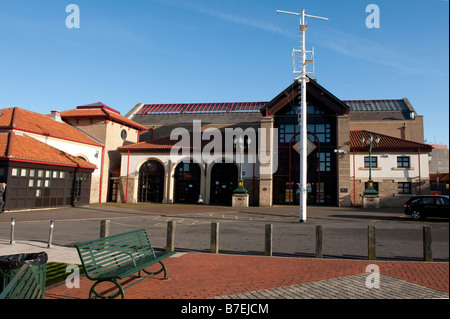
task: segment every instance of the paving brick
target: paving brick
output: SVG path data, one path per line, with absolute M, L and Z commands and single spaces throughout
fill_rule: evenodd
M 160 275 L 146 279 L 125 291 L 126 299 L 201 299 L 228 296 L 232 295 L 237 298 L 340 298 L 448 298 L 449 284 L 449 263 L 402 262 L 388 262 L 376 261 L 380 269 L 380 289 L 369 289 L 364 285 L 369 274 L 365 272 L 366 267 L 375 261 L 352 260 L 337 260 L 226 255 L 216 254 L 188 253 L 178 257 L 165 259 L 165 263 L 171 280 L 165 282 Z M 89 290 L 93 283 L 82 276 L 79 289 L 67 289 L 64 283 L 47 289 L 45 298 L 87 298 Z

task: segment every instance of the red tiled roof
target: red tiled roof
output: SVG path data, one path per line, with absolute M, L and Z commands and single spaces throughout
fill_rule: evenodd
M 96 165 L 46 144 L 26 135 L 18 134 L 14 132 L 9 132 L 7 133 L 0 133 L 0 160 L 12 160 L 16 161 L 40 163 L 76 167 L 80 167 L 92 169 L 97 169 Z
M 17 130 L 49 136 L 97 146 L 102 146 L 98 142 L 74 127 L 66 123 L 53 120 L 51 117 L 23 109 L 16 107 L 12 107 L 14 108 L 0 109 L 0 129 Z
M 178 143 L 179 140 L 170 140 L 169 136 L 158 139 L 131 144 L 124 146 L 118 148 L 119 151 L 129 151 L 127 150 L 134 151 L 170 151 L 174 145 Z M 185 148 L 192 149 L 192 147 L 191 147 L 187 147 Z
M 449 173 L 430 173 L 429 176 L 431 181 L 437 181 L 437 178 L 439 178 L 439 181 L 442 182 L 448 182 L 449 180 Z
M 79 106 L 75 109 L 61 112 L 61 119 L 76 118 L 102 118 L 126 125 L 141 131 L 147 130 L 146 127 L 123 116 L 117 111 L 100 102 L 96 102 L 98 103 L 94 103 L 82 106 Z
M 380 141 L 379 145 L 373 148 L 374 151 L 379 150 L 419 150 L 431 151 L 432 149 L 431 145 L 419 143 L 390 136 L 378 133 L 362 130 L 354 130 L 350 132 L 350 148 L 356 150 L 367 150 L 367 146 L 361 146 L 361 139 L 362 135 L 367 140 L 370 134 L 374 137 L 379 136 L 380 137 Z

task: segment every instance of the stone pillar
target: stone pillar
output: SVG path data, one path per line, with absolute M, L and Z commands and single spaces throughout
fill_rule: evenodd
M 273 130 L 274 121 L 273 117 L 265 117 L 261 119 L 260 130 L 259 148 L 258 152 L 260 160 L 259 167 L 259 206 L 272 206 L 273 196 L 273 181 L 274 157 L 278 157 L 277 149 L 274 149 L 273 137 L 274 139 Z M 263 141 L 265 145 L 262 145 Z

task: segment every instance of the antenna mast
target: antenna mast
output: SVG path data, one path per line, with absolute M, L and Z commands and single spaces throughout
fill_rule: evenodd
M 307 217 L 307 114 L 306 91 L 306 83 L 310 81 L 306 74 L 314 74 L 314 49 L 307 51 L 305 48 L 305 33 L 308 28 L 306 21 L 306 17 L 328 20 L 327 18 L 305 14 L 305 9 L 300 13 L 276 10 L 277 13 L 282 13 L 300 16 L 300 47 L 298 50 L 294 49 L 292 54 L 293 64 L 293 76 L 300 75 L 294 79 L 299 82 L 301 87 L 300 91 L 301 99 L 300 110 L 298 118 L 300 129 L 300 209 L 300 222 L 305 222 Z M 296 55 L 300 55 L 302 60 L 298 62 L 301 69 L 297 69 Z M 307 64 L 312 64 L 312 71 L 307 71 Z M 307 53 L 311 53 L 311 59 L 307 59 Z

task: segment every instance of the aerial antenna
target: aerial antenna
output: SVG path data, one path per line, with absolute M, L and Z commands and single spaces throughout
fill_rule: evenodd
M 300 204 L 300 222 L 305 222 L 307 218 L 307 114 L 306 91 L 306 84 L 309 80 L 307 74 L 314 74 L 314 49 L 310 50 L 306 50 L 305 45 L 305 34 L 308 27 L 306 23 L 306 17 L 328 20 L 328 18 L 305 14 L 305 9 L 300 13 L 278 10 L 275 11 L 278 13 L 282 13 L 300 16 L 300 42 L 299 49 L 293 49 L 292 57 L 293 61 L 293 75 L 298 77 L 294 79 L 299 82 L 301 87 L 300 91 L 301 99 L 300 110 L 298 118 L 300 129 Z M 307 71 L 307 65 L 312 64 L 312 70 Z M 296 64 L 296 58 L 298 55 L 301 57 L 300 61 Z M 307 54 L 310 54 L 310 58 L 307 60 Z

